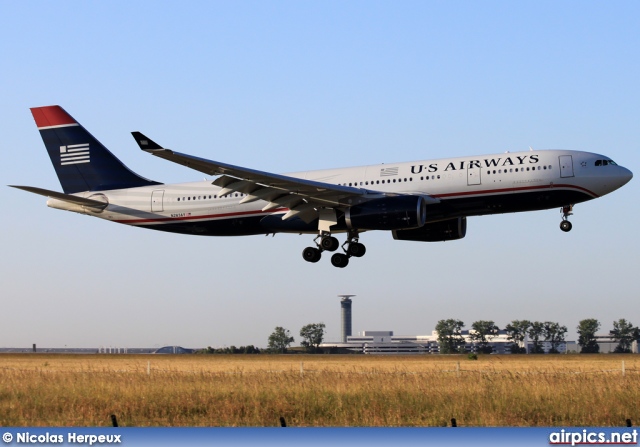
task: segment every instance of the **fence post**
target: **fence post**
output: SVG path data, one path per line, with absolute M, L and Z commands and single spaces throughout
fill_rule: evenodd
M 625 374 L 625 362 L 626 361 L 622 360 L 622 375 L 624 378 Z
M 451 421 L 451 426 L 453 427 L 457 427 L 457 422 L 455 418 L 452 418 Z
M 287 427 L 286 422 L 284 417 L 280 417 L 280 423 L 281 427 Z
M 456 367 L 456 371 L 457 377 L 460 377 L 460 362 L 457 362 Z
M 626 419 L 626 427 L 632 427 L 632 423 L 631 419 Z
M 147 370 L 147 375 L 150 376 L 150 361 L 148 361 Z
M 118 427 L 118 424 L 117 419 L 115 414 L 111 414 L 113 415 L 110 415 L 113 427 Z
M 300 362 L 300 377 L 303 377 L 304 372 L 303 367 L 303 362 Z

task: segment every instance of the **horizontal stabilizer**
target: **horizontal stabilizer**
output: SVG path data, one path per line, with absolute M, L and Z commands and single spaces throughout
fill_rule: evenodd
M 25 186 L 8 185 L 8 186 L 47 197 L 83 206 L 101 209 L 101 210 L 107 207 L 108 203 L 67 194 L 62 193 L 40 188 Z

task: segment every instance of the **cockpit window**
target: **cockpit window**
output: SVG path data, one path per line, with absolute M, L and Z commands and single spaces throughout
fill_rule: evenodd
M 618 165 L 612 160 L 608 160 L 608 163 L 611 165 Z
M 596 160 L 595 162 L 595 166 L 602 166 L 613 165 L 617 165 L 614 161 L 610 160 Z
M 602 160 L 596 160 L 595 162 L 595 166 L 602 166 Z

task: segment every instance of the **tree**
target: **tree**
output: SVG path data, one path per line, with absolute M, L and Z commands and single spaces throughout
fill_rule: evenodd
M 549 342 L 551 346 L 549 353 L 557 353 L 559 352 L 557 348 L 559 344 L 565 341 L 565 335 L 567 331 L 567 326 L 560 326 L 560 324 L 555 322 L 550 322 L 548 321 L 543 323 L 543 333 L 545 337 L 545 341 Z
M 248 345 L 240 348 L 244 354 L 259 354 L 261 350 L 253 345 Z
M 507 338 L 513 342 L 511 346 L 511 353 L 526 353 L 526 347 L 524 347 L 524 341 L 528 331 L 532 324 L 529 320 L 513 320 L 512 322 L 506 325 L 505 330 L 509 336 Z
M 530 327 L 528 328 L 527 333 L 529 337 L 533 343 L 533 348 L 532 353 L 544 353 L 541 344 L 540 339 L 543 335 L 544 327 L 543 323 L 535 321 L 537 322 L 532 322 Z
M 290 331 L 282 327 L 276 327 L 273 333 L 269 337 L 268 342 L 268 346 L 271 351 L 285 353 L 290 345 L 294 342 L 294 338 L 290 335 Z
M 491 340 L 498 335 L 499 329 L 495 324 L 494 321 L 488 320 L 480 320 L 473 323 L 472 326 L 473 332 L 470 332 L 470 337 L 472 341 L 479 343 L 479 351 L 483 353 L 490 354 L 494 350 L 489 344 Z
M 631 353 L 631 343 L 639 338 L 640 334 L 638 327 L 635 327 L 625 319 L 621 319 L 613 322 L 614 329 L 610 331 L 610 334 L 613 339 L 618 342 L 618 345 L 613 352 L 620 353 Z
M 300 331 L 300 335 L 303 339 L 301 345 L 305 347 L 309 352 L 319 352 L 319 345 L 322 343 L 325 331 L 325 323 L 315 323 L 313 324 L 308 324 L 302 327 Z
M 578 343 L 581 347 L 581 353 L 599 353 L 599 346 L 594 335 L 600 328 L 600 322 L 596 319 L 585 319 L 580 321 L 577 327 L 577 331 L 579 335 Z
M 439 320 L 435 328 L 438 334 L 438 340 L 440 351 L 443 354 L 458 353 L 460 347 L 464 346 L 464 339 L 461 334 L 462 327 L 464 327 L 464 323 L 460 320 L 448 319 L 446 320 Z

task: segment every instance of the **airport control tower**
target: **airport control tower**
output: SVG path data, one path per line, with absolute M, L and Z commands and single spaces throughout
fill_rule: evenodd
M 342 340 L 343 344 L 347 342 L 347 337 L 352 335 L 352 315 L 351 308 L 352 302 L 351 297 L 355 297 L 357 295 L 338 295 L 341 299 L 341 306 Z

